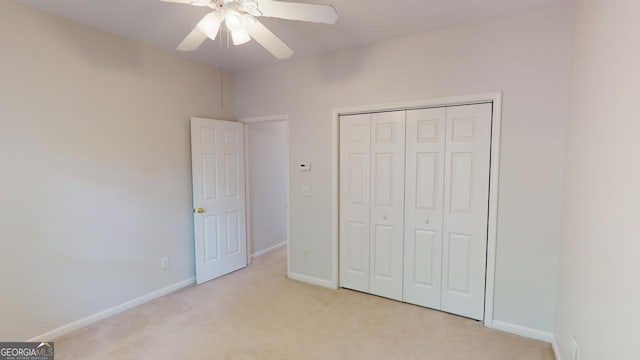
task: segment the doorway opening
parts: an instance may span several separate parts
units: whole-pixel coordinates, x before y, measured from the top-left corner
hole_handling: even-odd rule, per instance
[[[249,265],[255,259],[273,252],[282,251],[288,245],[289,233],[289,122],[287,114],[278,116],[258,117],[239,120],[245,124],[246,192],[248,256]],[[289,259],[287,250],[287,265]]]

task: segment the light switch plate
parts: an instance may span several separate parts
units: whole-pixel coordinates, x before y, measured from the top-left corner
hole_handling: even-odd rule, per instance
[[[308,186],[303,186],[302,191],[304,197],[311,197],[312,195],[312,190],[311,186],[306,185]]]

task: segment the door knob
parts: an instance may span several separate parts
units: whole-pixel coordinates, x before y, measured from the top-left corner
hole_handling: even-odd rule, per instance
[[[198,214],[201,214],[206,213],[206,209],[203,208],[199,208],[196,210]]]
[[[428,219],[427,218],[424,222],[425,224],[429,224],[430,220]]]
[[[385,220],[385,222],[388,218],[385,214],[382,218],[382,220]]]

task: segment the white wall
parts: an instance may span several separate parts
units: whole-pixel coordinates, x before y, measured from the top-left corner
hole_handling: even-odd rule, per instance
[[[311,161],[313,171],[309,174],[291,171],[291,270],[295,273],[327,281],[332,279],[332,180],[335,175],[332,171],[332,108],[504,90],[503,133],[500,188],[495,309],[495,319],[550,333],[553,329],[555,308],[558,244],[560,233],[560,207],[568,97],[570,56],[572,40],[572,7],[564,6],[547,8],[516,16],[421,34],[324,56],[283,63],[268,68],[236,74],[236,109],[239,117],[284,113],[290,114],[291,164]],[[313,198],[302,197],[302,186],[307,184],[313,187]]]
[[[556,337],[563,360],[573,360],[570,336],[575,335],[580,349],[580,360],[600,360],[605,359],[628,360],[640,358],[637,346],[640,327],[640,238],[638,234],[640,209],[640,152],[638,110],[638,99],[640,95],[640,49],[638,45],[640,3],[636,0],[591,0],[579,1],[574,56],[565,190],[563,233],[561,248],[558,310],[556,324]]]
[[[0,294],[0,337],[3,341],[23,340],[188,278],[194,276],[189,136],[189,116],[198,116],[231,119],[234,113],[232,76],[223,74],[217,69],[35,11],[11,0],[0,2],[0,271],[2,278]],[[172,268],[161,271],[160,259],[170,255]]]
[[[252,253],[254,254],[286,242],[286,192],[287,170],[287,123],[283,121],[253,123],[248,125],[249,150],[250,198]]]

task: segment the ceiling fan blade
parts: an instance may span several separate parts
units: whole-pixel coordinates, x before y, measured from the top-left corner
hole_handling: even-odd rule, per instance
[[[180,44],[177,49],[181,51],[193,51],[200,47],[203,42],[207,39],[207,35],[206,35],[196,26],[186,38]]]
[[[198,23],[197,27],[212,40],[215,40],[219,31],[220,26],[223,20],[221,13],[219,11],[215,11],[208,14]]]
[[[330,5],[321,5],[279,1],[267,0],[260,0],[258,3],[258,11],[264,16],[292,20],[312,22],[331,24],[335,24],[338,18],[338,14],[334,7]]]
[[[280,59],[285,59],[289,58],[293,55],[293,51],[280,39],[262,24],[257,20],[248,21],[248,27],[249,35],[257,42],[277,58]]]
[[[181,51],[191,51],[195,50],[208,38],[215,40],[217,36],[222,20],[220,12],[216,11],[206,15],[182,42],[177,49]]]

